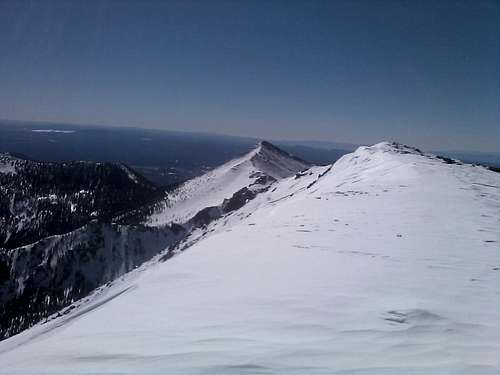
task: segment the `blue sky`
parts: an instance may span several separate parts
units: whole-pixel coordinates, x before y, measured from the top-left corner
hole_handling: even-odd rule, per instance
[[[0,118],[8,119],[96,124],[211,132],[276,139],[325,140],[356,143],[372,143],[384,140],[396,140],[428,149],[450,149],[500,151],[500,3],[496,1],[242,1],[30,1],[0,0]]]

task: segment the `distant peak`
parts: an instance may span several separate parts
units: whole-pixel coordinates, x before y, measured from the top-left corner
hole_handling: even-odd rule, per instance
[[[280,149],[271,143],[267,141],[264,140],[259,142],[259,146],[263,148],[275,149],[279,149],[278,150]]]
[[[250,160],[255,167],[276,179],[287,177],[311,167],[311,164],[281,149],[267,141],[261,141],[255,149],[249,154],[251,155]]]
[[[447,164],[462,164],[462,162],[458,160],[425,152],[418,148],[397,142],[389,142],[381,142],[371,146],[361,146],[353,154],[347,154],[348,158],[358,158],[362,156],[366,158],[362,160],[370,160],[372,156],[378,155],[380,156],[384,155],[401,156],[415,156],[420,159],[413,159],[414,161],[423,159],[432,160]]]
[[[260,152],[269,152],[274,153],[281,156],[282,157],[293,159],[301,163],[305,164],[309,166],[312,164],[300,158],[299,158],[292,154],[282,149],[267,141],[260,141],[257,148],[259,153]]]
[[[361,152],[364,150],[371,152],[386,152],[398,154],[411,154],[425,156],[426,154],[418,148],[407,145],[397,142],[391,142],[385,141],[369,146],[361,146],[356,150]]]

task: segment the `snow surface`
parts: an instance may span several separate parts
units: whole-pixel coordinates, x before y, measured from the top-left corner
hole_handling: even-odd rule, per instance
[[[475,374],[500,374],[500,175],[480,167],[444,163],[437,158],[382,143],[342,157],[333,167],[315,167],[298,178],[293,176],[280,181],[236,212],[210,225],[206,233],[193,233],[193,246],[166,262],[151,262],[97,293],[67,315],[42,324],[0,343],[0,374],[398,374]]]

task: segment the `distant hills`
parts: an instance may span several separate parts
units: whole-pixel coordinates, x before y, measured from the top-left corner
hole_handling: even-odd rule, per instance
[[[174,185],[199,175],[251,150],[262,139],[203,133],[180,132],[152,129],[47,123],[41,122],[24,122],[5,120],[0,120],[0,152],[19,153],[36,160],[49,161],[61,161],[82,160],[100,162],[126,163],[155,184],[163,186]],[[290,140],[277,140],[272,143],[284,150],[303,159],[318,165],[329,165],[347,153],[354,151],[359,145],[328,141]],[[500,167],[500,154],[453,151],[436,153],[470,162]]]

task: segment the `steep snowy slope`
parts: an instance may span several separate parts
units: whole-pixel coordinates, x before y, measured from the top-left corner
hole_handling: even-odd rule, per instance
[[[267,142],[261,142],[253,151],[229,162],[201,176],[188,181],[172,192],[168,193],[165,201],[156,212],[148,218],[147,224],[153,226],[160,226],[171,222],[182,223],[187,221],[204,208],[219,205],[226,199],[230,198],[233,194],[246,187],[258,186],[262,187],[282,178],[288,177],[309,168],[309,164],[286,153]]]
[[[133,272],[62,317],[31,329],[0,343],[0,374],[263,374],[454,374],[498,374],[500,370],[500,232],[500,175],[480,167],[454,164],[403,146],[382,143],[345,156],[332,167],[314,167],[308,171],[282,180],[237,211],[192,234],[193,247],[164,263],[154,262]]]

